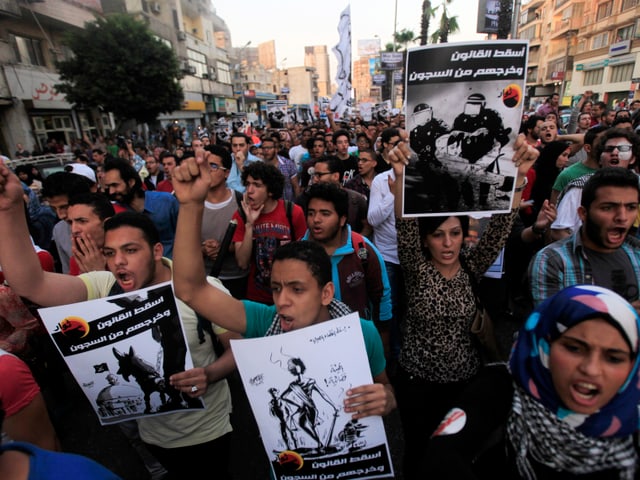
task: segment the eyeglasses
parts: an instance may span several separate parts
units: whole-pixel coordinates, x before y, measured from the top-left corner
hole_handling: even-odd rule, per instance
[[[358,158],[357,162],[360,163],[365,163],[369,161],[373,161],[371,160],[373,159],[365,158],[359,157],[361,158]]]
[[[624,144],[620,144],[622,145],[609,145],[604,147],[604,152],[608,153],[612,153],[616,148],[620,152],[630,152],[632,149],[632,145]]]
[[[313,176],[319,178],[321,178],[326,175],[329,175],[333,172],[314,172]]]
[[[209,163],[210,168],[215,171],[220,170],[225,171],[228,169],[224,167],[215,163]]]

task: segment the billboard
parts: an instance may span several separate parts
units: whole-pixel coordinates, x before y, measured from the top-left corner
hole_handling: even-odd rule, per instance
[[[380,51],[380,38],[375,38],[371,39],[358,40],[357,50],[358,56],[363,57],[369,56],[378,55]]]
[[[477,30],[478,33],[489,33],[498,34],[498,28],[501,5],[501,0],[479,0],[478,5]]]

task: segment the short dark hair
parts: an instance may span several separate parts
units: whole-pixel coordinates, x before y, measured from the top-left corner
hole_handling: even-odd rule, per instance
[[[105,173],[112,170],[118,170],[123,181],[128,184],[128,180],[134,179],[134,185],[131,191],[137,193],[143,190],[142,181],[140,177],[135,169],[128,160],[120,158],[108,158],[104,164],[104,169]]]
[[[160,243],[160,236],[157,227],[147,215],[137,212],[126,211],[114,215],[104,222],[104,227],[105,233],[111,230],[115,230],[121,227],[129,226],[141,230],[144,238],[152,249],[157,243]]]
[[[609,128],[601,124],[597,124],[587,129],[584,135],[583,144],[588,145],[595,146],[594,142],[595,142],[599,135],[603,132]]]
[[[334,143],[337,143],[337,139],[342,136],[346,136],[348,141],[350,142],[351,137],[350,136],[350,132],[345,129],[340,129],[336,131],[335,131],[332,138]]]
[[[603,152],[604,152],[605,144],[609,139],[616,138],[624,138],[632,144],[632,152],[636,159],[640,158],[640,137],[635,133],[624,128],[607,128],[604,134],[600,138],[596,146],[596,156],[595,158],[599,160]]]
[[[306,240],[287,243],[276,248],[273,259],[273,263],[285,260],[298,260],[304,262],[307,266],[320,287],[323,287],[332,281],[331,264],[331,260],[324,248],[318,243]]]
[[[184,157],[179,158],[176,154],[172,152],[167,150],[164,150],[160,153],[158,161],[162,164],[163,159],[170,157],[174,158],[176,165],[179,164],[180,160]]]
[[[334,156],[326,156],[328,157],[321,158],[316,161],[316,164],[321,163],[326,163],[328,170],[332,173],[338,173],[342,171],[341,166],[341,160]]]
[[[52,198],[61,195],[71,196],[82,193],[88,193],[93,185],[93,184],[87,177],[69,172],[64,171],[60,172],[56,172],[48,176],[43,180],[43,184],[41,192],[43,198]]]
[[[391,127],[385,129],[381,132],[380,137],[382,143],[389,143],[390,139],[394,137],[395,136],[400,136],[400,131],[396,128]]]
[[[638,176],[632,171],[628,169],[616,167],[606,167],[598,170],[589,178],[583,187],[581,201],[581,206],[588,210],[590,206],[596,198],[597,190],[603,187],[610,187],[633,188],[637,191],[640,198],[640,187],[638,181]]]
[[[356,141],[361,138],[364,138],[370,146],[372,142],[365,132],[361,132],[356,135]]]
[[[348,217],[348,204],[349,198],[347,192],[340,186],[336,184],[325,182],[311,184],[306,192],[307,198],[305,214],[312,199],[317,198],[332,203],[339,217]]]
[[[230,141],[234,139],[232,138],[241,138],[245,140],[248,145],[252,143],[249,137],[249,136],[244,133],[240,132],[235,132],[230,135]]]
[[[625,123],[629,123],[630,125],[634,125],[633,124],[631,117],[627,116],[616,116],[612,124],[612,127],[617,128],[625,128],[623,127],[618,127],[619,125]]]
[[[219,145],[211,144],[212,145],[205,146],[204,150],[212,154],[221,158],[222,166],[227,169],[231,169],[233,160],[230,152],[225,148]]]
[[[284,188],[284,175],[280,172],[278,168],[270,164],[265,163],[261,161],[255,161],[244,167],[241,177],[243,185],[246,185],[247,178],[250,176],[256,180],[260,180],[266,185],[268,193],[270,193],[274,200],[280,199],[282,197]]]
[[[96,215],[103,221],[108,218],[113,216],[115,212],[113,205],[107,197],[103,194],[90,192],[91,193],[82,193],[72,196],[69,200],[69,206],[80,204],[90,206]]]

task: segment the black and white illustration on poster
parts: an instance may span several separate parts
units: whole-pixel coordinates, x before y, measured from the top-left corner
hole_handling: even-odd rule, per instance
[[[233,132],[233,128],[231,123],[224,117],[219,119],[214,124],[214,130],[216,134],[216,138],[220,141],[225,142],[229,142],[231,135]]]
[[[287,100],[268,100],[266,102],[267,118],[271,128],[283,128],[286,126],[288,109],[288,104]]]
[[[203,401],[184,395],[169,384],[169,376],[193,368],[191,356],[189,352],[171,283],[166,283],[119,295],[62,306],[38,309],[47,330],[76,380],[87,397],[102,425],[111,424],[143,416],[164,414],[187,409],[204,409]]]
[[[345,479],[393,478],[393,470],[382,418],[376,415],[353,421],[343,408],[345,393],[350,387],[373,383],[358,315],[354,314],[283,334],[256,339],[232,340],[231,347],[274,474],[277,479],[298,480],[310,478]]]
[[[249,129],[250,124],[248,120],[246,112],[239,112],[237,113],[232,113],[231,120],[234,133],[235,132],[247,133],[248,127]]]
[[[513,153],[512,145],[518,132],[522,115],[528,48],[527,41],[497,41],[438,44],[408,50],[406,84],[406,122],[410,137],[410,146],[417,155],[405,169],[403,212],[405,216],[428,216],[476,212],[495,213],[508,212],[515,187],[516,169],[511,160]]]

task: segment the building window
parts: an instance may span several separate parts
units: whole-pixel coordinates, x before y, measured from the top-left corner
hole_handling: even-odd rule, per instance
[[[599,5],[597,9],[596,17],[596,21],[599,21],[612,15],[613,5],[613,0],[610,0],[606,2]]]
[[[217,76],[217,81],[224,84],[232,84],[231,75],[229,65],[223,62],[216,62]]]
[[[632,8],[638,5],[639,4],[639,0],[623,0],[622,7],[622,11]]]
[[[590,70],[584,72],[584,77],[583,84],[584,86],[593,85],[598,85],[602,84],[603,78],[604,68],[600,68],[598,69]]]
[[[634,65],[633,63],[628,63],[626,64],[614,66],[610,68],[610,83],[625,82],[630,82],[632,78],[633,73]]]
[[[629,26],[623,27],[619,29],[618,30],[616,34],[616,40],[617,42],[631,39],[632,37],[634,25],[630,25]]]
[[[45,66],[42,50],[41,40],[10,34],[10,41],[13,48],[18,63],[29,65]]]
[[[188,49],[187,52],[188,61],[189,65],[195,68],[195,76],[203,78],[204,74],[208,76],[208,73],[205,55],[201,53],[194,50]]]
[[[592,40],[592,47],[591,45],[592,50],[608,46],[608,32],[607,32],[602,33],[602,34],[594,36]]]

